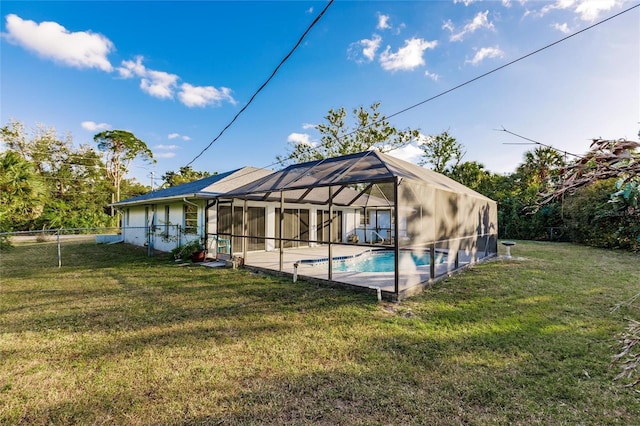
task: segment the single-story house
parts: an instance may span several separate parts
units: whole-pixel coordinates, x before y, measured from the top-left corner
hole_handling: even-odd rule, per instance
[[[215,232],[217,222],[215,216],[210,216],[211,212],[215,214],[215,210],[210,210],[211,203],[220,195],[254,180],[272,173],[273,171],[251,167],[245,167],[179,185],[154,191],[113,204],[122,212],[122,237],[124,242],[140,246],[147,246],[151,249],[168,252],[193,240],[206,241],[208,232]]]
[[[126,242],[142,242],[160,250],[169,250],[188,240],[190,235],[207,238],[210,256],[239,257],[245,266],[354,288],[374,290],[383,297],[398,300],[420,291],[426,286],[464,267],[497,254],[497,206],[494,201],[441,174],[376,151],[366,152],[292,165],[278,172],[247,168],[210,178],[207,187],[202,180],[148,194],[118,203],[125,214],[123,229]],[[165,242],[168,227],[179,223],[178,241]]]
[[[218,235],[231,239],[230,254],[242,256],[245,265],[359,287],[374,287],[392,299],[404,298],[463,267],[497,255],[497,206],[496,202],[443,175],[383,153],[368,151],[355,154],[293,165],[221,195],[217,198]]]

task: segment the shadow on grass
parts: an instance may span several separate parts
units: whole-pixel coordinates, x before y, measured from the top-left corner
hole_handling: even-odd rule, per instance
[[[125,423],[138,417],[138,424],[533,424],[632,424],[640,408],[633,395],[619,395],[611,388],[606,369],[609,358],[607,337],[616,321],[608,316],[608,306],[590,306],[591,293],[570,287],[588,288],[587,284],[544,282],[536,265],[487,265],[459,276],[402,305],[376,304],[373,297],[234,270],[214,270],[197,267],[178,267],[142,257],[115,267],[95,266],[90,272],[97,281],[87,284],[69,282],[65,275],[48,289],[44,283],[22,285],[15,281],[2,293],[11,297],[2,304],[14,310],[0,313],[3,331],[14,333],[69,331],[64,335],[84,335],[83,341],[63,341],[70,360],[55,361],[72,373],[80,361],[90,366],[90,374],[107,364],[145,353],[136,362],[149,369],[158,364],[166,366],[161,378],[153,371],[135,372],[143,378],[115,376],[82,377],[82,394],[25,413],[22,423]],[[182,387],[172,383],[171,360],[178,353],[177,373],[189,376]],[[263,365],[300,341],[304,342],[285,353],[294,364]],[[118,381],[117,386],[103,392],[103,381]],[[7,356],[30,359],[26,349]],[[560,266],[541,270],[546,274],[562,273]],[[222,353],[212,362],[209,346]],[[197,352],[178,352],[178,348],[197,347]],[[145,358],[159,352],[158,361]],[[613,298],[623,290],[612,289]]]

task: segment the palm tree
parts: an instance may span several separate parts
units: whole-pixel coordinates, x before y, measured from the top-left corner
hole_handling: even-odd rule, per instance
[[[524,158],[524,163],[518,167],[517,172],[525,177],[527,181],[546,189],[550,184],[550,178],[554,176],[558,170],[565,166],[566,162],[562,155],[555,149],[548,147],[539,147],[531,151],[526,152]]]
[[[21,223],[38,218],[43,213],[45,187],[35,170],[33,165],[14,150],[8,150],[0,155],[0,230],[14,230]]]

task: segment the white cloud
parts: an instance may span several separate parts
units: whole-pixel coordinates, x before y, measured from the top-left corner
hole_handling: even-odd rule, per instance
[[[453,32],[455,29],[453,22],[450,19],[443,23],[442,28],[443,29],[445,29],[451,32]]]
[[[502,0],[502,3],[504,7],[509,8],[511,7],[511,0]]]
[[[382,30],[386,29],[390,29],[391,27],[388,22],[391,16],[378,13],[378,23],[376,28]]]
[[[185,135],[181,135],[178,133],[177,133],[173,132],[175,133],[171,133],[166,137],[170,140],[179,138],[185,141],[188,141],[192,139],[190,137]]]
[[[161,71],[152,70],[145,67],[141,62],[145,59],[141,56],[137,56],[134,61],[122,61],[122,66],[116,69],[122,78],[126,78],[141,77],[140,88],[146,93],[154,97],[162,99],[173,99],[174,93],[179,78],[177,75],[168,73]]]
[[[565,34],[569,34],[571,31],[569,28],[567,23],[560,24],[558,23],[554,23],[553,28]]]
[[[304,130],[315,129],[316,127],[316,125],[314,124],[308,123],[304,123],[303,122],[302,127]]]
[[[437,45],[437,41],[425,41],[424,39],[414,38],[409,40],[405,40],[405,45],[395,53],[391,53],[389,46],[380,56],[380,62],[383,68],[388,71],[408,70],[412,70],[425,64],[423,56],[425,50],[435,48]]]
[[[450,41],[462,41],[466,35],[474,32],[481,29],[495,30],[494,24],[488,20],[488,10],[484,12],[479,12],[472,20],[465,25],[461,31],[450,36]],[[450,20],[445,25],[450,24],[446,27],[452,32],[454,30]]]
[[[142,78],[140,84],[142,90],[152,96],[162,99],[169,99],[173,98],[174,89],[177,84],[178,76],[174,74],[170,74],[165,72],[159,71],[148,70],[147,75],[150,78]]]
[[[433,80],[434,81],[438,81],[439,77],[439,75],[435,73],[432,73],[427,70],[426,72],[425,70],[425,76]]]
[[[112,127],[110,124],[104,123],[97,123],[93,121],[83,121],[80,126],[86,130],[93,132],[110,129]]]
[[[412,143],[400,148],[392,151],[386,152],[390,155],[400,159],[406,161],[416,164],[420,162],[423,156],[424,152],[418,145],[417,143]]]
[[[287,141],[291,143],[297,144],[301,144],[311,146],[316,146],[316,142],[315,144],[310,138],[310,135],[305,133],[294,133],[296,132],[292,133],[287,137]]]
[[[374,60],[376,53],[380,46],[381,42],[381,37],[377,35],[373,35],[372,39],[364,39],[356,42],[352,42],[348,50],[348,55],[350,59],[354,60],[358,63],[370,62]]]
[[[178,96],[181,102],[188,107],[203,107],[209,105],[217,105],[226,100],[232,104],[236,104],[235,100],[231,95],[231,89],[224,87],[218,89],[212,86],[194,86],[188,83],[184,83],[180,86],[181,90]]]
[[[175,152],[166,152],[164,153],[160,153],[154,154],[154,158],[160,159],[165,158],[163,159],[173,158],[177,155],[176,154]]]
[[[478,0],[454,0],[454,4],[461,3],[462,3],[466,6],[468,6]]]
[[[602,12],[606,12],[622,4],[624,0],[579,0],[575,11],[580,17],[583,21],[593,21],[597,19]]]
[[[167,145],[159,144],[160,145],[156,145],[154,148],[161,150],[174,150],[178,148],[178,146],[176,145]]]
[[[16,44],[41,56],[69,66],[80,68],[95,68],[107,72],[111,72],[113,68],[107,56],[114,48],[113,43],[103,35],[88,31],[72,32],[55,22],[45,21],[38,24],[31,20],[25,20],[14,14],[8,14],[6,18],[7,33],[3,34],[9,42]]]
[[[606,12],[624,4],[624,0],[557,0],[555,3],[547,5],[541,8],[539,12],[528,12],[536,16],[541,17],[554,10],[572,10],[584,21],[594,21],[600,17],[602,13]]]
[[[504,57],[504,52],[498,47],[486,47],[478,50],[474,56],[471,60],[466,60],[465,63],[470,63],[475,66],[477,65],[485,59],[489,58]]]
[[[141,56],[137,56],[134,61],[123,61],[122,66],[117,69],[121,77],[126,78],[141,77],[140,87],[143,91],[152,96],[163,99],[173,99],[175,91],[178,86],[179,76],[166,72],[148,69],[141,62],[145,59]],[[231,89],[224,87],[218,89],[212,86],[195,86],[188,83],[181,83],[178,98],[182,103],[188,107],[202,107],[210,105],[216,105],[225,100],[235,105],[236,101],[231,95]]]
[[[116,69],[122,78],[132,78],[136,76],[142,77],[146,76],[146,67],[142,64],[143,58],[142,56],[136,56],[134,61],[122,61],[121,66]]]

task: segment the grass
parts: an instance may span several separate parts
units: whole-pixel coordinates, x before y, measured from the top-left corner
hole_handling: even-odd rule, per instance
[[[401,304],[379,303],[371,296],[237,270],[177,265],[165,257],[147,258],[144,252],[125,245],[97,245],[81,240],[63,244],[63,266],[58,270],[55,244],[22,245],[0,255],[0,424],[226,424],[319,424],[323,425],[392,424],[458,425],[463,424],[633,424],[640,417],[640,395],[612,379],[620,372],[609,368],[617,335],[627,327],[627,317],[640,317],[637,307],[627,305],[612,313],[611,308],[640,291],[640,258],[636,255],[565,244],[518,242],[511,252],[523,260],[494,261],[474,267]]]

